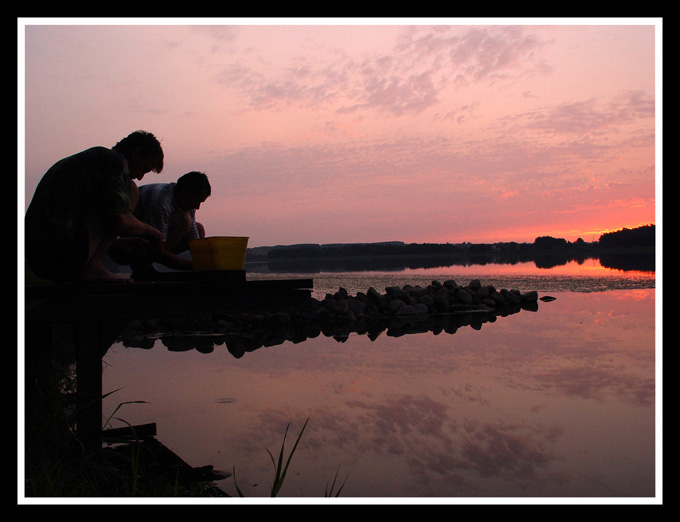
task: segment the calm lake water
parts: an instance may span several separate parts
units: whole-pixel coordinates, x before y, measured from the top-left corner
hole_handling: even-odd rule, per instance
[[[294,274],[249,273],[249,279],[313,277],[315,298],[343,287],[351,293],[394,285],[421,284],[452,279],[463,285],[476,278],[500,288],[537,291],[557,299],[483,325],[480,329],[462,327],[453,334],[420,333],[394,337],[384,332],[376,340],[356,333],[340,340],[322,335],[302,342],[263,347],[235,359],[222,343],[208,353],[170,349],[157,339],[148,350],[115,344],[104,358],[104,393],[118,390],[104,401],[105,417],[126,401],[146,401],[122,406],[115,416],[133,424],[157,423],[158,439],[192,465],[234,471],[238,486],[248,498],[268,497],[274,470],[268,451],[277,456],[288,424],[287,454],[304,423],[309,418],[279,497],[319,499],[338,471],[338,481],[346,481],[340,498],[361,501],[386,501],[430,499],[473,502],[484,499],[647,498],[656,496],[657,459],[656,388],[655,297],[655,273],[604,269],[596,259],[549,269],[538,269],[531,263],[391,271]],[[217,483],[228,495],[237,496],[233,476]]]

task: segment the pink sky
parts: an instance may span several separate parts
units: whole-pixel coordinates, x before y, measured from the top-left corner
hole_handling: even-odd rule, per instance
[[[592,241],[605,231],[654,223],[661,165],[657,163],[661,103],[657,64],[661,35],[660,19],[580,20],[491,20],[495,25],[480,25],[464,19],[402,20],[249,20],[133,20],[77,19],[24,19],[19,21],[20,83],[20,146],[20,177],[25,183],[26,207],[41,176],[56,160],[94,145],[110,146],[135,129],[151,131],[162,141],[166,159],[162,174],[148,174],[141,183],[174,181],[188,170],[204,170],[212,181],[213,193],[197,214],[210,235],[249,235],[251,246],[302,243],[366,242],[399,240],[409,242],[462,242],[529,241],[542,235]]]

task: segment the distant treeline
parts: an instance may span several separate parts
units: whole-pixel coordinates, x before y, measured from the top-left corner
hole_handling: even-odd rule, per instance
[[[632,229],[625,229],[601,235],[598,242],[589,243],[579,239],[574,242],[548,236],[537,237],[533,243],[504,242],[500,243],[461,243],[457,244],[447,243],[411,243],[397,242],[336,244],[325,245],[315,244],[302,244],[249,250],[248,261],[264,261],[329,258],[384,257],[395,257],[449,256],[472,257],[493,254],[539,254],[543,252],[559,252],[590,251],[594,253],[613,248],[655,248],[655,224]]]
[[[599,240],[599,246],[604,248],[613,247],[655,247],[655,225],[649,225],[631,229],[624,229],[614,232],[603,234]]]

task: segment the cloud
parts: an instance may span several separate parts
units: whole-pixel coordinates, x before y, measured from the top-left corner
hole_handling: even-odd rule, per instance
[[[525,113],[508,117],[514,124],[527,128],[555,134],[571,134],[582,135],[588,133],[598,135],[607,135],[618,130],[623,126],[629,124],[648,124],[647,131],[653,135],[654,101],[653,95],[637,91],[620,93],[609,100],[604,101],[593,98],[585,100],[578,100],[541,108]]]
[[[283,67],[275,63],[263,70],[258,59],[252,66],[233,63],[225,64],[217,77],[219,82],[239,89],[248,97],[250,106],[260,111],[295,104],[321,107],[335,104],[339,113],[344,114],[367,110],[395,116],[418,114],[440,102],[439,92],[454,83],[460,85],[503,78],[523,76],[527,69],[527,63],[533,61],[534,53],[544,45],[538,38],[521,27],[496,27],[465,29],[439,26],[435,27],[404,27],[401,36],[389,53],[384,54],[367,52],[365,56],[331,55],[320,45],[305,48],[305,53],[294,57]],[[380,38],[381,27],[370,28]]]
[[[516,26],[492,27],[470,29],[463,37],[456,39],[450,51],[451,61],[468,80],[496,79],[502,77],[513,77],[525,71],[525,64],[533,58],[535,52],[544,45],[535,35],[528,33],[525,28]]]
[[[131,130],[143,127],[161,137],[169,160],[161,182],[195,169],[207,171],[215,185],[214,195],[201,211],[214,231],[236,222],[264,245],[274,233],[278,242],[302,241],[300,221],[322,242],[345,240],[416,239],[423,235],[454,241],[482,241],[484,230],[505,228],[532,214],[517,240],[533,239],[538,214],[543,228],[551,228],[547,215],[566,216],[570,209],[595,209],[637,198],[653,202],[655,97],[649,92],[653,35],[625,28],[586,27],[412,25],[394,26],[290,26],[282,25],[170,26],[37,26],[27,30],[26,123],[26,200],[47,168],[61,157],[93,145],[109,145]],[[604,210],[592,218],[588,230],[596,228]],[[602,227],[616,227],[611,218]]]
[[[392,77],[382,77],[372,76],[365,78],[362,101],[350,107],[343,107],[338,109],[338,113],[349,113],[366,110],[376,110],[389,112],[396,116],[411,113],[417,114],[434,105],[438,102],[437,91],[428,73],[416,74],[406,78]]]

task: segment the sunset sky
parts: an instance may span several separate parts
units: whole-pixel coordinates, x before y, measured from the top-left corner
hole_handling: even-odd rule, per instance
[[[210,235],[250,236],[250,246],[304,243],[399,241],[414,242],[531,242],[541,235],[593,241],[603,232],[654,223],[660,202],[661,24],[659,19],[245,19],[29,19],[19,19],[19,180],[26,207],[41,176],[57,160],[95,145],[111,146],[133,130],[144,129],[160,138],[166,155],[162,174],[149,173],[140,184],[174,181],[189,170],[203,170],[211,179],[213,194],[197,213]]]

